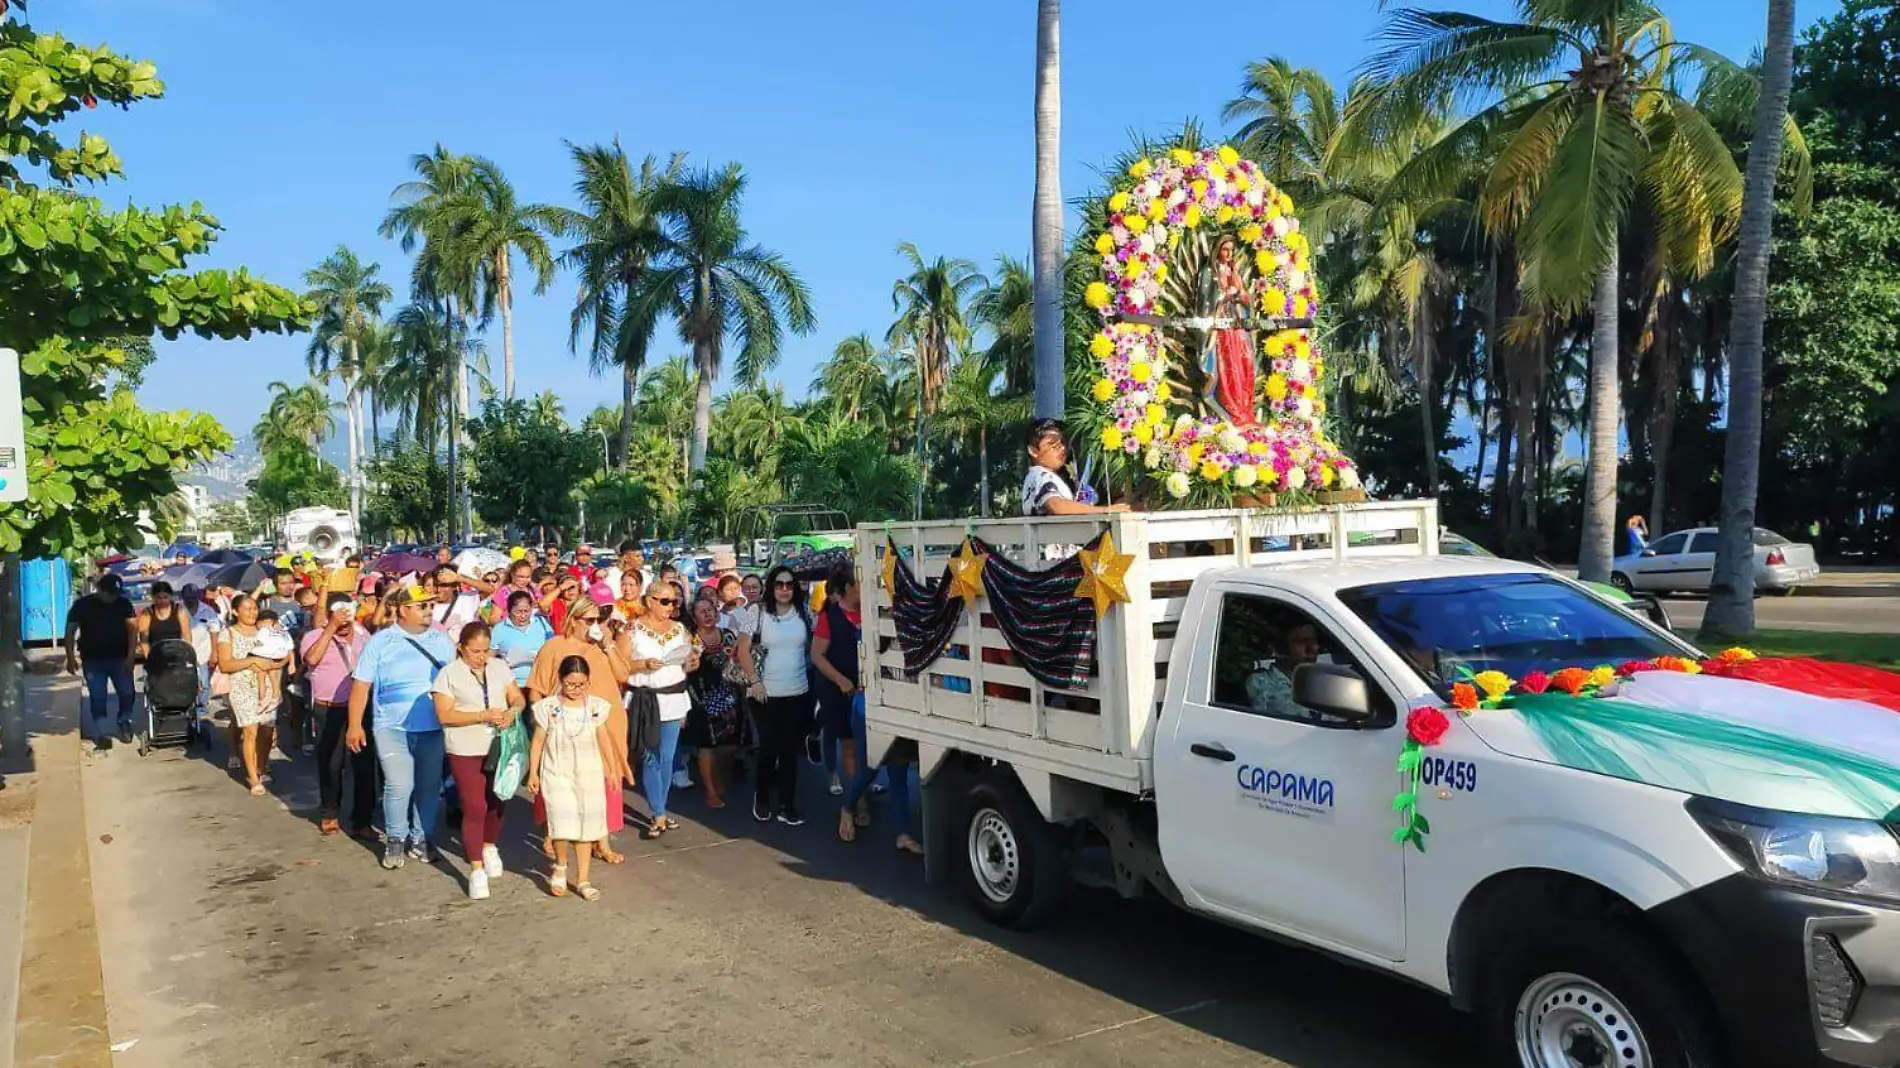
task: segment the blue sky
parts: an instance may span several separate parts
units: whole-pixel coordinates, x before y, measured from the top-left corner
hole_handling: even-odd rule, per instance
[[[998,253],[1026,256],[1032,179],[1034,0],[861,0],[511,3],[392,0],[371,8],[263,0],[65,0],[32,8],[38,27],[156,62],[169,88],[164,100],[87,116],[123,156],[129,179],[104,189],[107,202],[204,202],[229,231],[202,266],[244,266],[289,286],[340,242],[377,261],[400,294],[407,284],[406,257],[374,233],[393,187],[408,177],[408,158],[436,143],[498,160],[527,200],[568,202],[572,178],[564,142],[618,138],[634,155],[686,150],[697,163],[742,162],[750,179],[745,218],[754,239],[784,254],[810,285],[819,322],[812,336],[791,339],[774,377],[797,397],[840,337],[889,326],[897,242],[911,239],[928,255],[966,256],[987,268]],[[1063,181],[1069,199],[1095,186],[1096,166],[1127,145],[1131,131],[1163,132],[1191,115],[1214,127],[1248,60],[1278,53],[1343,82],[1364,55],[1379,14],[1371,0],[1296,3],[1256,0],[1227,8],[1109,0],[1069,0],[1063,22]],[[265,337],[246,342],[165,342],[141,397],[150,407],[205,409],[242,435],[262,408],[269,380],[302,381],[304,338]],[[593,378],[566,346],[572,281],[563,277],[544,296],[522,295],[516,317],[519,393],[558,390],[573,418],[618,396],[615,382]],[[1766,6],[1759,0],[1673,0],[1665,5],[1680,35],[1744,60],[1762,36]],[[1838,9],[1829,2],[1802,4],[1803,25]],[[1464,9],[1499,15],[1509,8],[1495,0],[1469,0]],[[656,356],[682,351],[672,336],[662,336]],[[1172,36],[1183,20],[1201,32],[1195,39]],[[499,325],[490,352],[499,382]]]

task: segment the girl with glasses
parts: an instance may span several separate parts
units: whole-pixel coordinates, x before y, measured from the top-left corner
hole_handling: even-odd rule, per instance
[[[756,620],[756,632],[741,634],[738,657],[747,680],[759,737],[759,768],[756,776],[753,815],[760,823],[775,818],[790,826],[802,825],[804,821],[796,806],[797,762],[801,741],[811,726],[813,703],[809,680],[812,627],[803,588],[790,568],[780,566],[766,575],[764,609]],[[754,646],[763,651],[763,656],[754,660]]]
[[[584,901],[597,901],[601,895],[588,879],[592,854],[607,838],[607,799],[598,786],[607,773],[615,745],[608,732],[609,703],[592,691],[591,668],[586,658],[570,654],[558,664],[558,691],[534,703],[533,712],[535,727],[526,786],[538,796],[545,811],[554,860],[549,885],[551,896],[563,897],[571,887]],[[567,880],[571,852],[578,881]]]

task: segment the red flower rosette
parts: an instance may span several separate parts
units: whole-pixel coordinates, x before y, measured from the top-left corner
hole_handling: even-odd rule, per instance
[[[1408,714],[1406,725],[1408,737],[1422,746],[1437,746],[1450,727],[1450,719],[1436,708],[1423,707],[1413,710]]]
[[[1547,691],[1551,684],[1550,676],[1540,670],[1533,669],[1517,682],[1521,692],[1533,695],[1541,694]]]
[[[1658,670],[1655,664],[1646,660],[1629,660],[1617,667],[1617,674],[1624,677],[1629,677],[1642,672]]]

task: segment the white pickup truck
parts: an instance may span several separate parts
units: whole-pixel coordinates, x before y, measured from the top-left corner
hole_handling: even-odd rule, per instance
[[[926,870],[934,881],[960,880],[975,908],[1001,924],[1028,925],[1051,912],[1078,858],[1107,852],[1121,893],[1157,893],[1194,912],[1373,967],[1440,991],[1472,1013],[1498,1062],[1534,1068],[1706,1068],[1900,1064],[1900,741],[1900,719],[1888,711],[1730,680],[1646,672],[1651,699],[1693,682],[1698,720],[1728,732],[1709,743],[1642,737],[1638,725],[1607,721],[1599,749],[1506,707],[1457,716],[1419,768],[1418,813],[1430,824],[1423,850],[1395,841],[1395,794],[1411,788],[1396,767],[1411,709],[1447,707],[1460,670],[1529,673],[1699,652],[1563,577],[1525,564],[1438,555],[1436,505],[1400,501],[1279,514],[1220,511],[860,527],[857,546],[866,614],[865,691],[870,755],[916,759],[924,781]],[[948,653],[916,674],[907,673],[880,570],[888,537],[920,579],[934,581],[968,534],[1031,568],[1107,530],[1128,555],[1127,602],[1114,604],[1100,622],[1096,673],[1082,689],[1048,689],[1016,661],[984,598],[962,617]]]

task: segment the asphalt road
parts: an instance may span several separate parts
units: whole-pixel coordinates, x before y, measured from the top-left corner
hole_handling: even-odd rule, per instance
[[[756,824],[737,806],[710,814],[695,799],[674,805],[687,826],[657,844],[624,835],[625,867],[595,870],[604,900],[550,899],[543,890],[524,805],[510,812],[503,854],[510,869],[485,903],[464,899],[459,863],[383,872],[364,845],[316,835],[308,758],[276,764],[277,796],[252,799],[214,763],[168,751],[143,759],[123,749],[83,770],[111,1036],[120,1068],[475,1066],[821,1065],[1188,1066],[1288,1065],[1298,1068],[1422,1068],[1475,1063],[1469,1022],[1428,992],[1147,903],[1127,903],[1102,890],[1081,890],[1051,928],[1029,935],[995,930],[923,883],[921,865],[890,850],[885,817],[853,847],[838,843],[823,820],[798,828]],[[815,774],[807,772],[807,812],[831,812]]]
[[[1757,626],[1763,628],[1806,630],[1829,630],[1858,633],[1900,633],[1900,596],[1821,596],[1798,595],[1760,597],[1755,602]],[[1700,625],[1706,606],[1706,598],[1676,595],[1664,599],[1673,627],[1691,631]]]

